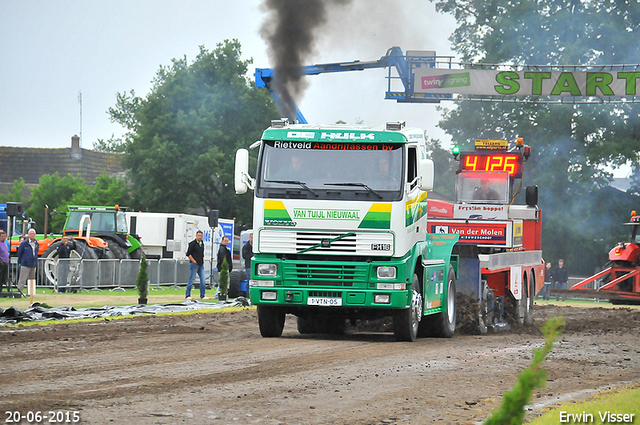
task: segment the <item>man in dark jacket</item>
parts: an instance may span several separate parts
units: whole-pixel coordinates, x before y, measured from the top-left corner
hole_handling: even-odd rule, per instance
[[[62,293],[66,292],[68,281],[68,273],[69,271],[71,251],[75,250],[76,246],[74,240],[66,235],[62,237],[61,242],[57,247],[58,259],[58,277],[57,281],[58,291]]]
[[[563,259],[558,259],[558,266],[553,272],[553,280],[555,284],[555,289],[567,289],[568,275],[568,270],[564,267],[564,263]],[[562,299],[566,301],[566,295],[562,295]],[[558,301],[560,296],[556,295],[556,301]]]
[[[23,296],[27,296],[23,292],[27,279],[36,279],[36,270],[38,261],[39,245],[35,238],[36,234],[35,229],[29,229],[28,236],[20,245],[17,252],[18,258],[18,262],[21,266],[20,271],[20,276],[18,282],[18,289]]]
[[[249,240],[245,244],[242,249],[242,256],[245,263],[246,279],[250,279],[251,264],[251,260],[254,254],[253,253],[252,245],[253,241],[253,233],[249,234]]]
[[[227,260],[228,268],[229,272],[231,272],[233,268],[232,256],[227,246],[229,243],[229,239],[227,236],[223,236],[217,257],[217,267],[218,271],[222,271],[222,265],[225,258]]]
[[[203,232],[199,230],[196,233],[196,238],[190,242],[186,254],[190,261],[189,267],[190,269],[190,276],[187,287],[185,296],[185,300],[192,300],[190,293],[196,273],[199,277],[200,281],[200,299],[207,300],[211,298],[205,296],[204,260],[204,243],[202,242]]]
[[[219,272],[222,271],[223,263],[225,259],[228,266],[229,273],[232,271],[233,267],[232,257],[231,253],[227,247],[229,243],[229,239],[227,236],[223,236],[217,256],[217,269]],[[226,300],[228,287],[226,289],[222,284],[220,287],[220,292],[218,295],[218,300]]]

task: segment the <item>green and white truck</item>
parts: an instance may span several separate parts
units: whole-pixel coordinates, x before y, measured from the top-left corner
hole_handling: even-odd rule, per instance
[[[236,152],[235,192],[241,194],[252,188],[254,192],[254,240],[249,292],[252,304],[257,305],[260,331],[263,337],[278,337],[282,335],[286,314],[296,315],[299,333],[343,333],[347,319],[371,319],[392,316],[394,334],[398,340],[412,341],[421,336],[451,337],[455,331],[456,315],[455,262],[450,254],[459,236],[451,234],[428,234],[426,219],[427,192],[433,188],[434,164],[427,156],[425,135],[421,129],[405,127],[404,123],[388,123],[383,126],[361,126],[291,124],[285,119],[273,121],[260,140],[251,146],[259,149],[256,178],[249,176],[249,150],[241,149]]]

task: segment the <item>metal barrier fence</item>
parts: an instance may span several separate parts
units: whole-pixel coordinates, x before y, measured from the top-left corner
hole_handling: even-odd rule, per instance
[[[59,291],[82,291],[123,290],[136,287],[136,280],[140,267],[140,259],[102,259],[98,260],[90,259],[71,259],[54,260],[40,259],[38,263],[36,278],[36,286],[55,289]],[[147,259],[150,290],[160,290],[164,287],[175,287],[186,286],[190,275],[189,260],[185,259]],[[205,280],[208,286],[217,282],[218,272],[214,271],[211,276],[211,261],[204,261]],[[13,257],[8,277],[14,289],[17,285],[19,274],[19,267]],[[195,277],[194,287],[199,285],[199,278]]]

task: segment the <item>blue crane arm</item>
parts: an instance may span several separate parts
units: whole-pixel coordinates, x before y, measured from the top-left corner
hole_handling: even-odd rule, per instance
[[[360,61],[329,63],[306,66],[302,68],[302,75],[316,75],[324,73],[351,71],[379,68],[389,68],[388,89],[385,99],[394,99],[398,102],[436,103],[445,98],[451,98],[447,95],[434,97],[424,96],[418,98],[413,95],[413,84],[412,67],[421,66],[436,67],[436,55],[412,57],[409,61],[398,46],[394,46],[387,51],[386,55],[375,61]],[[277,93],[271,88],[271,81],[274,75],[273,68],[256,68],[254,74],[256,87],[264,87],[268,89],[274,98],[276,104],[281,105]],[[404,92],[391,92],[391,71],[394,67],[398,75],[397,79],[401,81],[404,87]],[[301,123],[308,123],[304,117],[296,106],[296,120]]]

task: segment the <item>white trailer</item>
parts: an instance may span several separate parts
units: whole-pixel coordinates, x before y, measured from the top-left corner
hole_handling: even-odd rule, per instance
[[[228,236],[230,240],[229,250],[233,250],[234,236],[234,220],[218,218],[218,227],[212,230],[210,227],[206,216],[176,213],[126,212],[127,220],[130,234],[137,234],[141,239],[143,250],[148,258],[157,259],[165,258],[180,259],[187,259],[186,252],[189,243],[195,238],[196,233],[199,229],[204,233],[203,238],[205,245],[205,259],[216,261],[219,244],[223,236]]]

